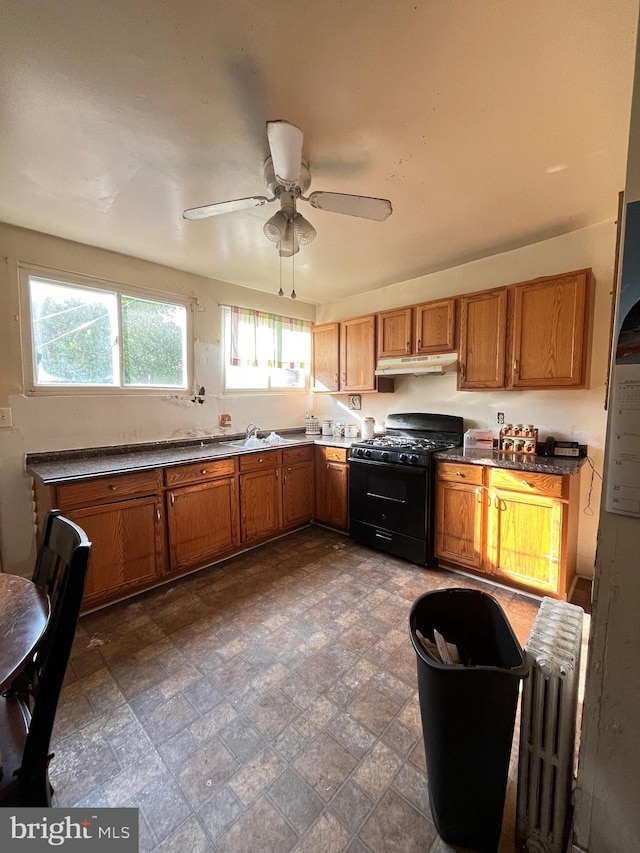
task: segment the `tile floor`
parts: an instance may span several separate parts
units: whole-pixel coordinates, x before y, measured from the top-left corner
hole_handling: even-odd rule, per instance
[[[411,603],[424,591],[446,586],[474,586],[495,593],[523,644],[537,612],[537,600],[441,570],[427,570],[354,544],[350,539],[322,528],[312,527],[81,619],[54,731],[51,777],[57,806],[139,806],[142,851],[245,851],[323,853],[375,853],[450,850],[438,839],[429,810],[416,681],[416,662],[407,631]],[[513,852],[515,765],[513,761],[500,853]]]

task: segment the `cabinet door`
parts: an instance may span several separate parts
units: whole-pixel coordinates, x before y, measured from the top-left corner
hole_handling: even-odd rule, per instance
[[[484,557],[482,548],[484,512],[486,500],[486,492],[483,487],[438,480],[436,510],[436,541],[435,550],[437,557],[478,570],[483,568]]]
[[[280,529],[281,507],[281,489],[279,468],[267,468],[259,470],[251,471],[240,475],[240,510],[241,538],[243,543],[265,538],[275,535]]]
[[[65,514],[84,529],[92,545],[92,550],[82,606],[86,607],[158,579],[162,573],[163,563],[163,530],[161,500],[156,495],[148,497],[70,511]]]
[[[554,278],[543,279],[513,287],[513,335],[512,388],[584,387],[587,383],[588,329],[590,270],[585,270]]]
[[[341,529],[347,529],[349,525],[348,516],[348,464],[329,461],[326,466],[326,491],[327,513],[326,524]]]
[[[201,485],[177,488],[167,493],[167,509],[171,563],[171,568],[175,570],[203,563],[233,548],[238,542],[237,496],[235,478],[229,477]]]
[[[332,323],[312,328],[312,369],[311,390],[315,392],[339,391],[339,323]]]
[[[455,351],[455,298],[421,304],[415,307],[415,323],[414,352],[418,354],[441,353]]]
[[[283,528],[293,527],[309,522],[313,514],[313,462],[309,461],[283,467]]]
[[[413,349],[412,326],[412,308],[408,307],[379,313],[377,317],[377,358],[398,357],[411,354]]]
[[[368,391],[375,390],[375,315],[340,322],[340,391]]]
[[[507,290],[497,290],[463,297],[460,300],[460,337],[458,383],[458,390],[479,390],[505,387],[506,318],[507,304]]]
[[[487,540],[487,558],[490,571],[496,574],[498,580],[514,581],[540,592],[555,594],[559,593],[562,555],[562,534],[564,502],[540,496],[496,490],[489,492],[490,504],[488,511]]]

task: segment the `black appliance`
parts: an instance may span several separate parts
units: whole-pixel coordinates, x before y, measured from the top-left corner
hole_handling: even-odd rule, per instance
[[[385,434],[352,444],[349,462],[349,494],[350,536],[360,543],[423,565],[431,565],[434,561],[435,509],[435,469],[433,455],[436,451],[461,445],[463,440],[463,418],[455,416],[421,413],[389,414],[385,423]]]

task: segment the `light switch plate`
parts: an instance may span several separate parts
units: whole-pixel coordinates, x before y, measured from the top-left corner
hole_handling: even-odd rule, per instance
[[[0,428],[5,427],[12,427],[12,412],[11,408],[0,408]]]

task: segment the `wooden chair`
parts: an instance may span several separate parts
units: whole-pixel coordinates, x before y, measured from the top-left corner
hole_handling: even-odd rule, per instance
[[[48,766],[52,756],[49,752],[50,740],[61,690],[75,634],[89,560],[91,545],[84,531],[54,509],[46,516],[32,580],[45,588],[51,600],[51,616],[43,637],[32,660],[0,699],[0,752],[2,756],[3,771],[0,780],[0,805],[50,807],[52,790],[48,777]]]

